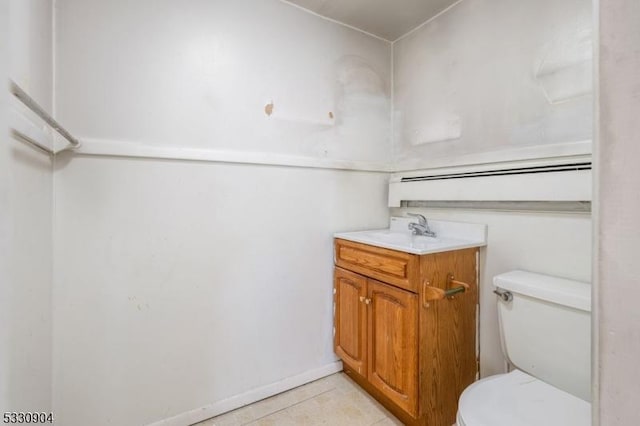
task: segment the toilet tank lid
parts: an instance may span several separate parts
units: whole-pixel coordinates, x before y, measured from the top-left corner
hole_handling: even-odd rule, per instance
[[[570,307],[589,312],[591,311],[591,285],[588,283],[519,270],[516,270],[495,276],[493,282],[494,286],[511,292]]]

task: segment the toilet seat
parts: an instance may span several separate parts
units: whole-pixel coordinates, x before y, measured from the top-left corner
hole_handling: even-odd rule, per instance
[[[591,405],[587,402],[537,379],[519,370],[515,370],[507,374],[502,374],[488,377],[473,384],[466,389],[460,397],[457,421],[457,426],[591,426]]]

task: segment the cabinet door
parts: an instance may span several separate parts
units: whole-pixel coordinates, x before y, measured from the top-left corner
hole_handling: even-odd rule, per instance
[[[417,295],[413,293],[373,280],[368,279],[368,290],[369,309],[368,318],[368,348],[369,352],[368,379],[371,384],[400,407],[414,417],[417,417],[418,385],[418,334],[417,330],[418,322]]]
[[[334,343],[334,350],[345,364],[362,375],[366,375],[366,339],[367,311],[365,302],[367,294],[367,279],[360,275],[335,267],[334,282],[334,305],[335,313],[334,324],[335,328]]]

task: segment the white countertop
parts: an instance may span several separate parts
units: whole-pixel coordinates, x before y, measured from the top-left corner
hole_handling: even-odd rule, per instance
[[[390,228],[351,232],[342,232],[334,234],[334,237],[347,240],[419,255],[485,246],[487,239],[487,226],[482,224],[474,224],[444,221],[428,220],[429,226],[436,234],[436,238],[413,235],[407,225],[412,222],[417,222],[416,218],[392,217],[390,221]]]

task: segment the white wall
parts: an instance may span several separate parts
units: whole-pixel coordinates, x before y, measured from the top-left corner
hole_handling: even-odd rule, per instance
[[[596,305],[599,346],[595,347],[599,358],[594,371],[600,381],[596,393],[599,397],[599,406],[595,407],[594,417],[604,426],[632,425],[638,422],[638,396],[640,392],[640,373],[635,366],[640,356],[640,311],[637,303],[640,293],[637,265],[637,255],[640,242],[640,197],[639,193],[640,171],[636,163],[640,155],[638,114],[640,109],[640,49],[638,42],[640,38],[640,3],[634,0],[599,1],[599,136],[597,156],[598,164],[598,215],[594,230],[600,243],[596,253],[597,301]]]
[[[188,424],[247,401],[247,392],[294,377],[307,379],[335,367],[332,346],[332,232],[385,226],[389,217],[385,201],[387,174],[289,167],[76,155],[56,161],[54,337],[54,409],[64,425],[140,425],[178,416],[174,424]],[[85,149],[144,145],[165,148],[179,156],[191,148],[268,156],[289,155],[315,160],[340,159],[385,163],[390,154],[390,44],[319,18],[277,1],[115,1],[57,0],[56,104],[61,121],[84,140]],[[273,116],[265,116],[264,105],[273,99]]]
[[[393,44],[394,115],[394,155],[397,169],[430,167],[436,164],[456,166],[471,158],[481,159],[483,163],[508,160],[515,155],[536,156],[536,152],[543,156],[566,155],[571,142],[591,139],[592,129],[591,61],[592,9],[591,0],[542,1],[464,0]],[[489,242],[482,259],[480,336],[481,352],[481,374],[485,376],[505,371],[499,340],[496,306],[491,284],[493,275],[517,268],[591,282],[591,220],[589,214],[546,213],[533,211],[518,213],[495,211],[455,209],[425,210],[430,217],[488,224]],[[392,209],[393,214],[403,213],[406,209]]]
[[[7,132],[9,124],[4,121],[10,107],[4,108],[10,97],[5,89],[2,94],[3,111],[1,127],[0,162],[0,257],[2,264],[0,268],[0,323],[3,329],[0,345],[0,379],[1,383],[0,411],[51,411],[51,355],[52,351],[51,304],[52,264],[52,164],[49,157],[31,148]],[[52,23],[51,2],[43,0],[13,0],[2,4],[2,22],[0,26],[3,30],[1,60],[3,66],[0,81],[6,82],[7,75],[17,81],[48,109],[52,105]]]
[[[0,378],[0,409],[7,410],[13,403],[9,400],[11,393],[11,383],[7,378],[6,372],[10,370],[12,365],[12,352],[10,348],[12,332],[11,325],[13,321],[9,310],[10,296],[12,291],[10,265],[7,254],[11,252],[10,230],[11,226],[11,216],[8,206],[10,190],[9,179],[9,171],[10,159],[8,147],[9,137],[8,121],[9,111],[9,94],[4,90],[0,96]],[[8,63],[9,47],[7,42],[8,38],[9,6],[7,2],[0,2],[0,81],[6,81],[9,74]]]
[[[390,44],[328,21],[276,0],[260,1],[255,0],[223,1],[196,0],[185,3],[172,0],[136,1],[59,0],[57,4],[57,86],[60,117],[81,138],[176,147],[293,154],[303,156],[378,162],[385,162],[390,154]],[[272,117],[265,115],[265,104],[274,104]]]
[[[56,225],[55,362],[54,393],[56,414],[65,425],[100,424],[136,425],[145,424],[224,400],[261,386],[328,365],[336,359],[332,349],[332,232],[384,226],[387,220],[384,189],[387,177],[383,174],[263,166],[77,157],[60,166],[56,176]]]
[[[505,371],[505,363],[501,350],[497,319],[496,297],[493,293],[492,279],[495,275],[515,269],[520,269],[583,281],[590,281],[591,271],[591,220],[588,214],[500,211],[456,209],[391,208],[392,215],[399,216],[409,212],[421,213],[430,218],[484,224],[488,224],[488,245],[481,250],[480,269],[480,369],[483,377]]]
[[[426,160],[529,146],[563,143],[591,139],[592,130],[591,61],[591,0],[530,0],[522,1],[500,0],[465,0],[395,43],[393,47],[394,81],[394,154],[400,170],[418,166]]]
[[[206,406],[199,415],[212,414],[232,396],[331,364],[335,358],[331,349],[331,232],[384,226],[389,215],[385,206],[386,174],[268,166],[78,156],[58,162],[56,173],[56,209],[54,407],[63,424],[146,424]],[[167,147],[177,153],[183,148],[364,161],[382,165],[392,161],[389,131],[390,45],[275,1],[192,1],[187,5],[165,0],[144,2],[57,0],[56,105],[62,122],[83,139],[87,152],[125,146]],[[522,146],[567,142],[591,138],[591,99],[583,82],[589,80],[589,52],[590,6],[587,0],[527,2],[467,0],[394,45],[395,159],[399,165],[419,165],[427,159]],[[426,209],[429,216],[489,224],[490,245],[483,258],[482,375],[503,371],[493,299],[489,285],[491,276],[515,267],[589,281],[590,216]],[[460,117],[461,140],[412,146],[416,130],[420,141],[457,131],[456,117]],[[265,116],[264,105],[273,100],[273,116]],[[557,90],[572,81],[570,93]]]
[[[10,75],[25,90],[46,110],[51,111],[53,94],[52,90],[53,78],[53,51],[52,46],[53,31],[52,0],[10,0],[10,18],[9,22],[11,42],[10,47]]]

